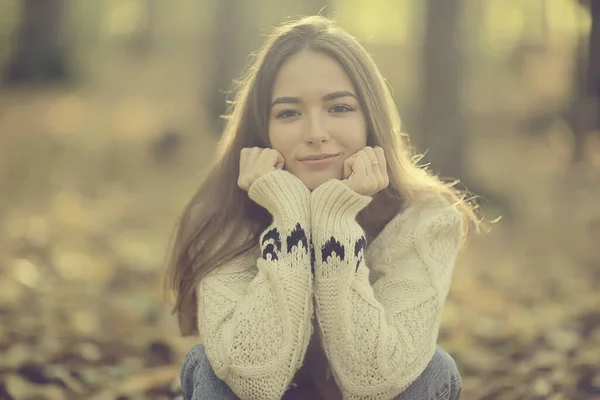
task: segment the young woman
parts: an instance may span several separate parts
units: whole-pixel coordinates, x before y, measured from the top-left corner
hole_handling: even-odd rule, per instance
[[[167,282],[177,297],[176,309],[183,335],[199,333],[200,343],[187,354],[181,376],[184,399],[248,399],[265,400],[286,398],[403,399],[459,399],[462,382],[454,360],[436,344],[443,306],[449,290],[455,259],[471,224],[478,225],[478,218],[459,192],[415,164],[414,158],[400,130],[400,120],[386,84],[370,56],[356,40],[326,17],[312,16],[284,24],[275,30],[243,77],[215,165],[181,217]]]

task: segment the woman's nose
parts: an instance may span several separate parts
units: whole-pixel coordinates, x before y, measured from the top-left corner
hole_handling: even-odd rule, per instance
[[[323,118],[320,114],[318,115],[313,115],[309,117],[308,124],[306,128],[306,140],[311,143],[327,141],[329,138],[329,133],[327,128],[323,120]]]

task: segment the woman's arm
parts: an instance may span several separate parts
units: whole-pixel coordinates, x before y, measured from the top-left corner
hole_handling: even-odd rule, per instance
[[[392,398],[406,389],[425,369],[434,354],[444,302],[449,289],[454,263],[462,237],[462,218],[458,211],[446,201],[437,198],[400,214],[389,223],[368,251],[371,269],[364,262],[365,237],[362,229],[355,219],[357,213],[369,203],[370,197],[357,194],[340,181],[332,180],[313,191],[311,204],[313,242],[316,250],[315,281],[316,312],[326,352],[336,380],[346,399],[371,399]],[[379,277],[372,287],[369,280],[369,269]]]
[[[219,268],[204,278],[199,286],[199,329],[208,357],[217,376],[226,382],[241,399],[273,400],[281,398],[301,364],[312,332],[312,278],[309,247],[310,193],[300,180],[286,171],[276,170],[256,180],[250,188],[249,195],[256,202],[270,211],[273,216],[273,222],[260,236],[260,258],[247,255]]]

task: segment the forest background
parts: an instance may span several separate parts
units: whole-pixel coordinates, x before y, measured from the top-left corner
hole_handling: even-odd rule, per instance
[[[159,290],[169,243],[177,217],[199,184],[213,157],[225,110],[227,90],[272,27],[289,17],[319,13],[333,16],[367,47],[389,83],[413,144],[433,170],[446,177],[458,177],[466,187],[486,199],[482,206],[489,219],[503,216],[486,235],[474,236],[457,263],[451,293],[445,308],[439,344],[455,358],[464,380],[464,399],[600,399],[600,29],[600,1],[552,0],[169,0],[1,0],[0,9],[0,399],[171,399],[179,395],[178,376],[182,358],[198,339],[179,337],[176,323]]]

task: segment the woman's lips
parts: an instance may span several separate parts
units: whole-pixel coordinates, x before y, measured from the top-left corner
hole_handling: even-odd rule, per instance
[[[303,160],[299,161],[305,165],[319,167],[326,166],[339,157],[339,153],[335,155],[323,158],[315,159]]]

